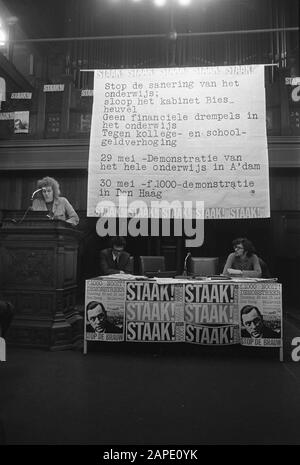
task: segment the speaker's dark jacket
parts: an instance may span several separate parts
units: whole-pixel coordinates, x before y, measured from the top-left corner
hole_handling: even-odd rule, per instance
[[[119,255],[118,261],[113,260],[112,248],[108,248],[101,251],[99,256],[100,274],[101,275],[115,274],[121,272],[119,271],[123,271],[126,273],[130,273],[130,254],[124,251]]]

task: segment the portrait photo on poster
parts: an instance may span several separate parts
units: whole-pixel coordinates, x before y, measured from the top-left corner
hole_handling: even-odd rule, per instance
[[[29,111],[23,111],[21,112],[15,112],[14,115],[14,133],[28,133],[29,131]]]
[[[88,302],[86,306],[85,323],[85,334],[87,340],[102,340],[111,341],[123,340],[124,312],[119,310],[118,306],[109,305],[107,302],[103,302],[99,300],[93,300]]]

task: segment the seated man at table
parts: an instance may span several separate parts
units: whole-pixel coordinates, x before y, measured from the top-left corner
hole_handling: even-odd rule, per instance
[[[241,334],[242,337],[263,338],[280,338],[280,333],[275,331],[269,327],[264,324],[263,318],[261,313],[257,307],[252,305],[247,305],[242,308],[241,313],[241,322],[244,328],[244,330],[242,327]]]
[[[130,266],[130,255],[125,250],[126,245],[126,241],[124,237],[117,236],[111,239],[111,247],[103,250],[100,253],[100,274],[103,275],[115,274],[124,273],[131,273]]]

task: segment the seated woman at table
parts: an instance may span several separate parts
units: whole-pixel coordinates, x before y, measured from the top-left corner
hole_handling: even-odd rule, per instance
[[[74,226],[78,224],[79,220],[78,216],[73,207],[65,197],[60,197],[60,192],[59,183],[53,178],[49,177],[45,177],[37,182],[37,189],[35,197],[32,204],[32,210],[37,211],[48,211],[48,215],[50,219],[54,219],[66,221]]]
[[[223,270],[223,274],[232,277],[261,277],[262,272],[258,257],[255,253],[254,245],[246,238],[238,238],[232,241],[234,252],[229,254]]]

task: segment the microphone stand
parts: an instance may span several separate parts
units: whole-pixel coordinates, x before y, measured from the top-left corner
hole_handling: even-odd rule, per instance
[[[187,276],[188,275],[187,270],[187,262],[188,258],[192,255],[190,254],[192,253],[188,252],[185,258],[184,263],[183,271],[182,275],[185,276]]]
[[[29,211],[33,209],[32,204],[32,203],[34,199],[35,194],[36,194],[41,191],[42,191],[42,188],[40,188],[33,192],[33,193],[31,197],[31,205],[28,207],[23,216],[20,220],[21,221],[14,221],[15,223],[20,224],[23,222],[27,215]]]
[[[38,192],[42,191],[42,188],[38,188],[40,189],[35,190],[32,195],[31,198],[31,204],[26,210],[23,216],[19,221],[16,219],[11,218],[13,219],[8,218],[8,220],[12,221],[15,224],[21,224],[23,222],[27,215],[30,210],[33,210],[32,202],[33,202],[35,196]],[[48,215],[47,216],[51,219]]]
[[[29,206],[25,212],[23,216],[20,221],[16,222],[19,224],[21,224],[24,220],[28,213],[28,211],[32,210],[32,206]]]

